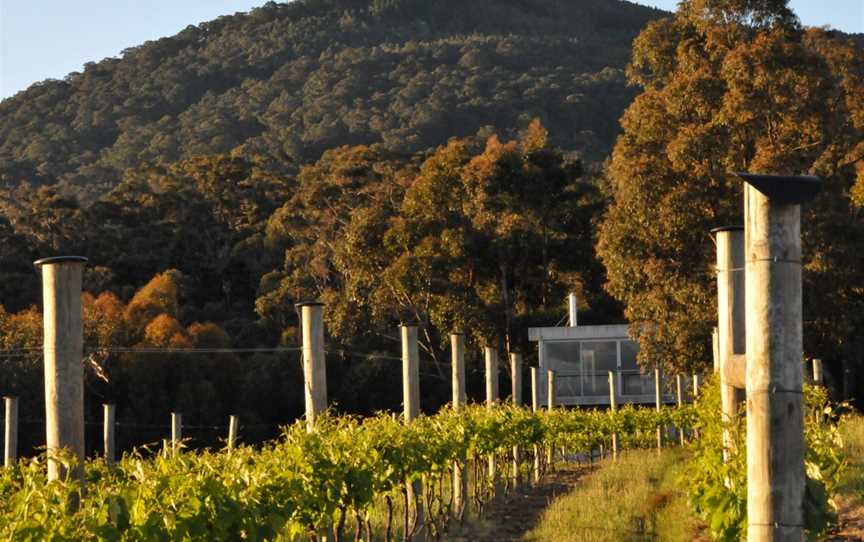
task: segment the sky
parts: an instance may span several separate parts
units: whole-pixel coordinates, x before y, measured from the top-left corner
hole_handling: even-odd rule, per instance
[[[852,33],[864,33],[864,0],[790,0],[789,5],[805,26],[820,26],[827,25],[833,28]],[[679,0],[631,0],[636,3],[647,5],[674,12]]]
[[[266,0],[0,0],[0,99],[10,96],[36,82],[49,78],[59,79],[71,72],[81,70],[84,63],[119,55],[122,50],[155,39],[175,34],[190,24],[196,24],[240,11],[246,11],[263,4]],[[791,0],[790,4],[804,24],[816,26],[828,25],[848,32],[864,32],[864,0]],[[638,3],[674,11],[678,0],[637,0]]]

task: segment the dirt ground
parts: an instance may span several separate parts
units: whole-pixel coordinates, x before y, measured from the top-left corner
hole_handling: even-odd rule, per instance
[[[839,524],[835,531],[828,536],[821,539],[821,542],[856,541],[864,541],[864,507],[859,501],[846,497],[839,499],[838,505],[839,519]]]

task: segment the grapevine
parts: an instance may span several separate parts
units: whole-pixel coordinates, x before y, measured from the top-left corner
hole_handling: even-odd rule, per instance
[[[691,407],[655,409],[625,407],[616,412],[557,409],[535,413],[523,408],[470,406],[457,412],[450,409],[405,424],[386,413],[366,418],[329,414],[320,418],[311,434],[301,420],[285,428],[280,438],[259,447],[242,446],[222,451],[182,451],[175,455],[143,449],[125,455],[115,466],[98,459],[86,462],[84,491],[74,479],[47,482],[44,456],[22,461],[17,467],[0,471],[0,540],[78,540],[93,539],[119,541],[170,540],[301,540],[328,532],[336,541],[352,523],[354,539],[372,538],[371,513],[376,503],[386,502],[388,511],[382,539],[394,537],[394,502],[407,503],[406,483],[423,479],[425,489],[414,504],[424,504],[428,532],[438,536],[446,530],[451,514],[448,487],[453,461],[467,459],[473,467],[474,500],[479,509],[491,498],[493,484],[509,478],[512,447],[548,449],[590,450],[608,442],[616,432],[628,446],[650,445],[657,427],[683,426],[695,419]],[[498,457],[494,481],[486,470],[476,466],[488,456]],[[82,494],[77,509],[69,510],[73,494]],[[64,455],[62,459],[69,467],[75,459]]]

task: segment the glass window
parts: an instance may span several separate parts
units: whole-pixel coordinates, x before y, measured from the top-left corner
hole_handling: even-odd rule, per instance
[[[545,356],[550,368],[553,368],[560,371],[580,371],[579,354],[579,343],[574,341],[562,342],[545,342]]]
[[[580,360],[582,361],[583,370],[586,374],[597,373],[605,373],[611,370],[617,370],[617,341],[599,341],[597,342],[581,342]]]
[[[621,369],[624,371],[638,370],[639,368],[636,360],[638,353],[638,343],[630,340],[621,340]]]

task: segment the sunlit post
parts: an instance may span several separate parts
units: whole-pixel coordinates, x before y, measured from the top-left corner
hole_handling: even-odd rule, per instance
[[[61,256],[38,260],[34,263],[42,272],[44,316],[44,355],[46,418],[46,444],[48,452],[48,480],[56,480],[63,477],[61,463],[52,457],[62,448],[71,451],[77,459],[74,476],[83,482],[85,453],[84,430],[83,355],[83,335],[81,298],[83,269],[88,259],[78,256]]]
[[[744,192],[747,337],[746,341],[747,441],[747,512],[748,524],[747,541],[752,542],[801,541],[804,537],[803,516],[805,490],[803,386],[803,337],[800,216],[800,204],[813,198],[821,187],[821,180],[815,177],[785,177],[739,174],[746,182]]]

